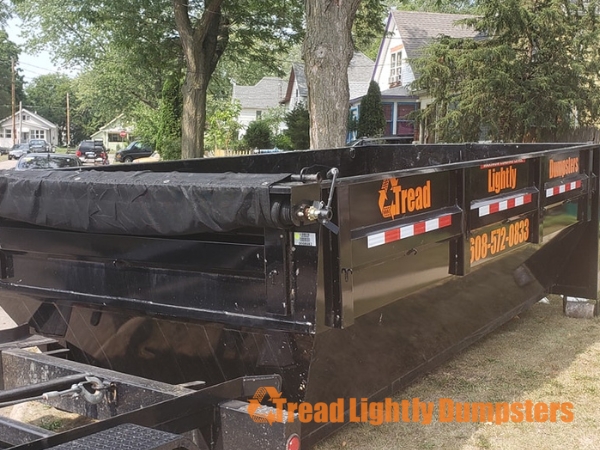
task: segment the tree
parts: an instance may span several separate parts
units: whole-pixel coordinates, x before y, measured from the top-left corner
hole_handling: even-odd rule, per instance
[[[32,48],[50,46],[58,57],[72,64],[80,63],[98,70],[106,54],[121,55],[121,74],[144,72],[140,85],[145,86],[145,81],[152,81],[155,108],[165,79],[173,68],[183,64],[187,69],[183,87],[182,144],[183,158],[203,156],[204,132],[206,121],[206,97],[210,79],[225,51],[232,51],[242,60],[262,61],[268,67],[272,67],[274,56],[302,39],[302,2],[298,0],[194,0],[133,0],[129,2],[97,0],[13,0],[20,15],[24,18],[31,33],[29,44]],[[140,102],[148,99],[147,95],[139,95]],[[135,84],[127,82],[126,86],[135,88]]]
[[[11,15],[10,4],[7,0],[0,0],[0,25],[5,25],[7,20],[9,19]]]
[[[374,60],[377,56],[382,37],[385,29],[385,20],[388,14],[388,9],[384,3],[378,0],[361,0],[356,15],[353,25],[352,32],[355,48],[370,58]]]
[[[235,102],[227,101],[211,101],[209,97],[209,104],[214,103],[213,111],[208,118],[208,126],[206,132],[206,138],[215,151],[220,148],[229,149],[231,142],[237,139],[238,133],[241,126],[236,120],[241,110],[241,105],[239,101]]]
[[[77,102],[72,85],[72,80],[66,75],[54,74],[40,76],[32,80],[26,88],[27,96],[27,101],[23,106],[28,109],[34,111],[46,119],[58,125],[64,135],[66,138],[67,98],[67,94],[70,94],[69,105],[73,110],[77,110]]]
[[[290,138],[293,149],[308,149],[310,146],[310,121],[308,111],[303,103],[298,103],[286,116],[285,121],[287,128],[286,133]]]
[[[199,17],[190,9],[186,0],[173,0],[176,22],[187,66],[186,78],[183,90],[182,143],[182,153],[184,157],[198,157],[203,155],[207,86],[218,62],[232,38],[238,33],[240,39],[248,39],[245,46],[248,53],[252,54],[259,44],[266,44],[276,51],[285,47],[297,33],[298,28],[285,28],[290,25],[299,25],[298,16],[294,16],[300,5],[294,2],[265,2],[209,0],[204,1],[204,9]],[[263,14],[266,9],[270,14]]]
[[[463,14],[476,12],[478,2],[473,0],[390,0],[390,5],[402,10],[411,10],[429,12],[452,13],[461,13]]]
[[[249,124],[245,134],[244,138],[249,148],[254,149],[258,148],[259,149],[270,148],[272,144],[272,134],[270,129],[269,124],[264,121],[256,120]]]
[[[347,71],[354,52],[354,48],[351,31],[360,0],[349,0],[341,2],[316,0],[306,0],[306,35],[303,46],[303,54],[308,91],[308,107],[310,119],[310,136],[311,148],[316,149],[331,148],[343,146],[346,140],[347,114],[349,107],[349,89]]]
[[[382,136],[385,130],[386,122],[381,98],[381,94],[379,86],[375,81],[371,81],[366,95],[361,101],[357,132],[359,138],[364,137],[375,137]]]
[[[20,53],[19,49],[16,44],[9,40],[6,31],[0,29],[0,117],[5,118],[12,115],[12,72],[11,61],[14,61],[15,67],[15,89],[16,105],[20,101],[24,101],[25,97],[23,88],[24,84],[23,77],[19,72],[18,65],[18,57]]]
[[[418,118],[443,141],[470,141],[480,139],[481,130],[488,130],[487,139],[507,141],[555,140],[563,130],[579,125],[593,124],[598,116],[600,97],[597,87],[600,60],[598,58],[598,2],[511,0],[500,2],[493,0],[481,0],[479,4],[482,15],[469,21],[486,39],[468,39],[458,40],[445,37],[428,47],[424,56],[415,62],[415,69],[420,75],[414,87],[428,92],[435,100],[431,106],[419,113]]]

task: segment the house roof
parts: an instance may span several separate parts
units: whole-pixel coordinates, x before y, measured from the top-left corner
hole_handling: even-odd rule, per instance
[[[375,62],[362,53],[356,51],[348,67],[348,79],[349,83],[365,84],[366,82],[367,88],[372,76]]]
[[[21,113],[27,113],[32,117],[38,122],[46,126],[48,129],[53,128],[57,128],[58,126],[50,121],[35,113],[23,107],[20,111],[15,112],[15,116]],[[0,125],[5,123],[6,121],[11,120],[12,122],[12,115],[0,120]]]
[[[381,91],[381,96],[382,98],[387,97],[413,97],[413,96],[412,92],[408,90],[405,86],[395,86],[395,87],[385,90]]]
[[[299,97],[308,97],[308,91],[307,82],[304,69],[304,64],[298,63],[292,63],[292,72],[294,73],[294,77],[297,83],[299,91]],[[291,85],[290,88],[291,90]]]
[[[288,82],[283,79],[275,77],[264,77],[255,86],[244,86],[234,85],[232,98],[239,100],[243,109],[266,109],[278,106],[280,102],[284,97]]]
[[[349,64],[348,71],[348,75],[349,89],[350,93],[349,98],[352,99],[364,96],[368,89],[372,76],[375,64],[372,60],[365,55],[359,52],[355,52],[353,57]],[[304,67],[304,64],[298,63],[293,63],[289,83],[285,97],[281,102],[287,102],[291,98],[293,85],[295,79],[298,86],[299,93],[299,97],[308,98],[308,90]]]
[[[474,18],[474,15],[436,13],[393,10],[391,14],[401,37],[408,58],[413,58],[418,56],[420,50],[431,42],[432,40],[441,36],[447,36],[455,38],[475,38],[479,33],[473,29],[463,25],[458,24],[455,22],[468,18]]]

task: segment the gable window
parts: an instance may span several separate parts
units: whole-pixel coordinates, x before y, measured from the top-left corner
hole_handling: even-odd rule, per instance
[[[402,80],[401,77],[402,69],[401,64],[402,66],[402,50],[391,54],[391,65],[389,83],[392,86],[400,85]]]
[[[29,121],[31,118],[31,116],[27,114],[22,114],[22,118],[21,116],[22,121]]]

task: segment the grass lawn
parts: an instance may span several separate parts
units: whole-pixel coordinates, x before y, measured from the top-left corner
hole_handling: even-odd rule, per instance
[[[438,405],[439,398],[448,398],[456,402],[549,402],[572,403],[573,420],[569,424],[561,421],[506,423],[498,425],[491,423],[440,423],[437,408],[431,425],[398,422],[376,426],[365,424],[350,424],[317,446],[317,450],[352,449],[463,449],[600,449],[600,433],[598,427],[598,414],[600,407],[600,319],[569,319],[562,314],[562,299],[553,295],[549,304],[540,303],[469,348],[444,365],[392,398],[398,402],[415,398]]]

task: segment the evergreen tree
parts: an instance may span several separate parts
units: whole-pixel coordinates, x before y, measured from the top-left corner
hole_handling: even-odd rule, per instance
[[[261,149],[270,148],[272,145],[272,134],[270,129],[269,124],[264,121],[257,120],[250,123],[245,134],[244,138],[249,148],[254,149]]]
[[[443,37],[428,47],[423,57],[414,61],[413,68],[419,76],[412,88],[427,91],[435,100],[432,105],[418,114],[418,118],[429,126],[429,131],[445,142],[475,141],[482,138],[508,142],[556,140],[562,131],[576,126],[593,124],[598,115],[600,96],[597,86],[600,61],[597,56],[599,49],[598,1],[580,2],[517,0],[482,0],[477,3],[482,16],[466,21],[480,32],[481,39],[454,39]],[[483,129],[487,130],[487,136],[480,135]]]
[[[310,148],[310,120],[308,111],[303,103],[298,103],[286,116],[285,121],[287,128],[286,134],[289,136],[293,149],[301,150]]]
[[[162,97],[159,108],[158,131],[156,138],[156,149],[161,155],[163,159],[177,159],[181,158],[181,120],[183,108],[183,100],[181,92],[182,79],[179,73],[174,73],[165,81],[162,92]]]
[[[386,122],[381,99],[381,94],[379,86],[375,81],[371,81],[366,95],[362,100],[360,106],[358,122],[358,138],[383,136],[385,130]]]

